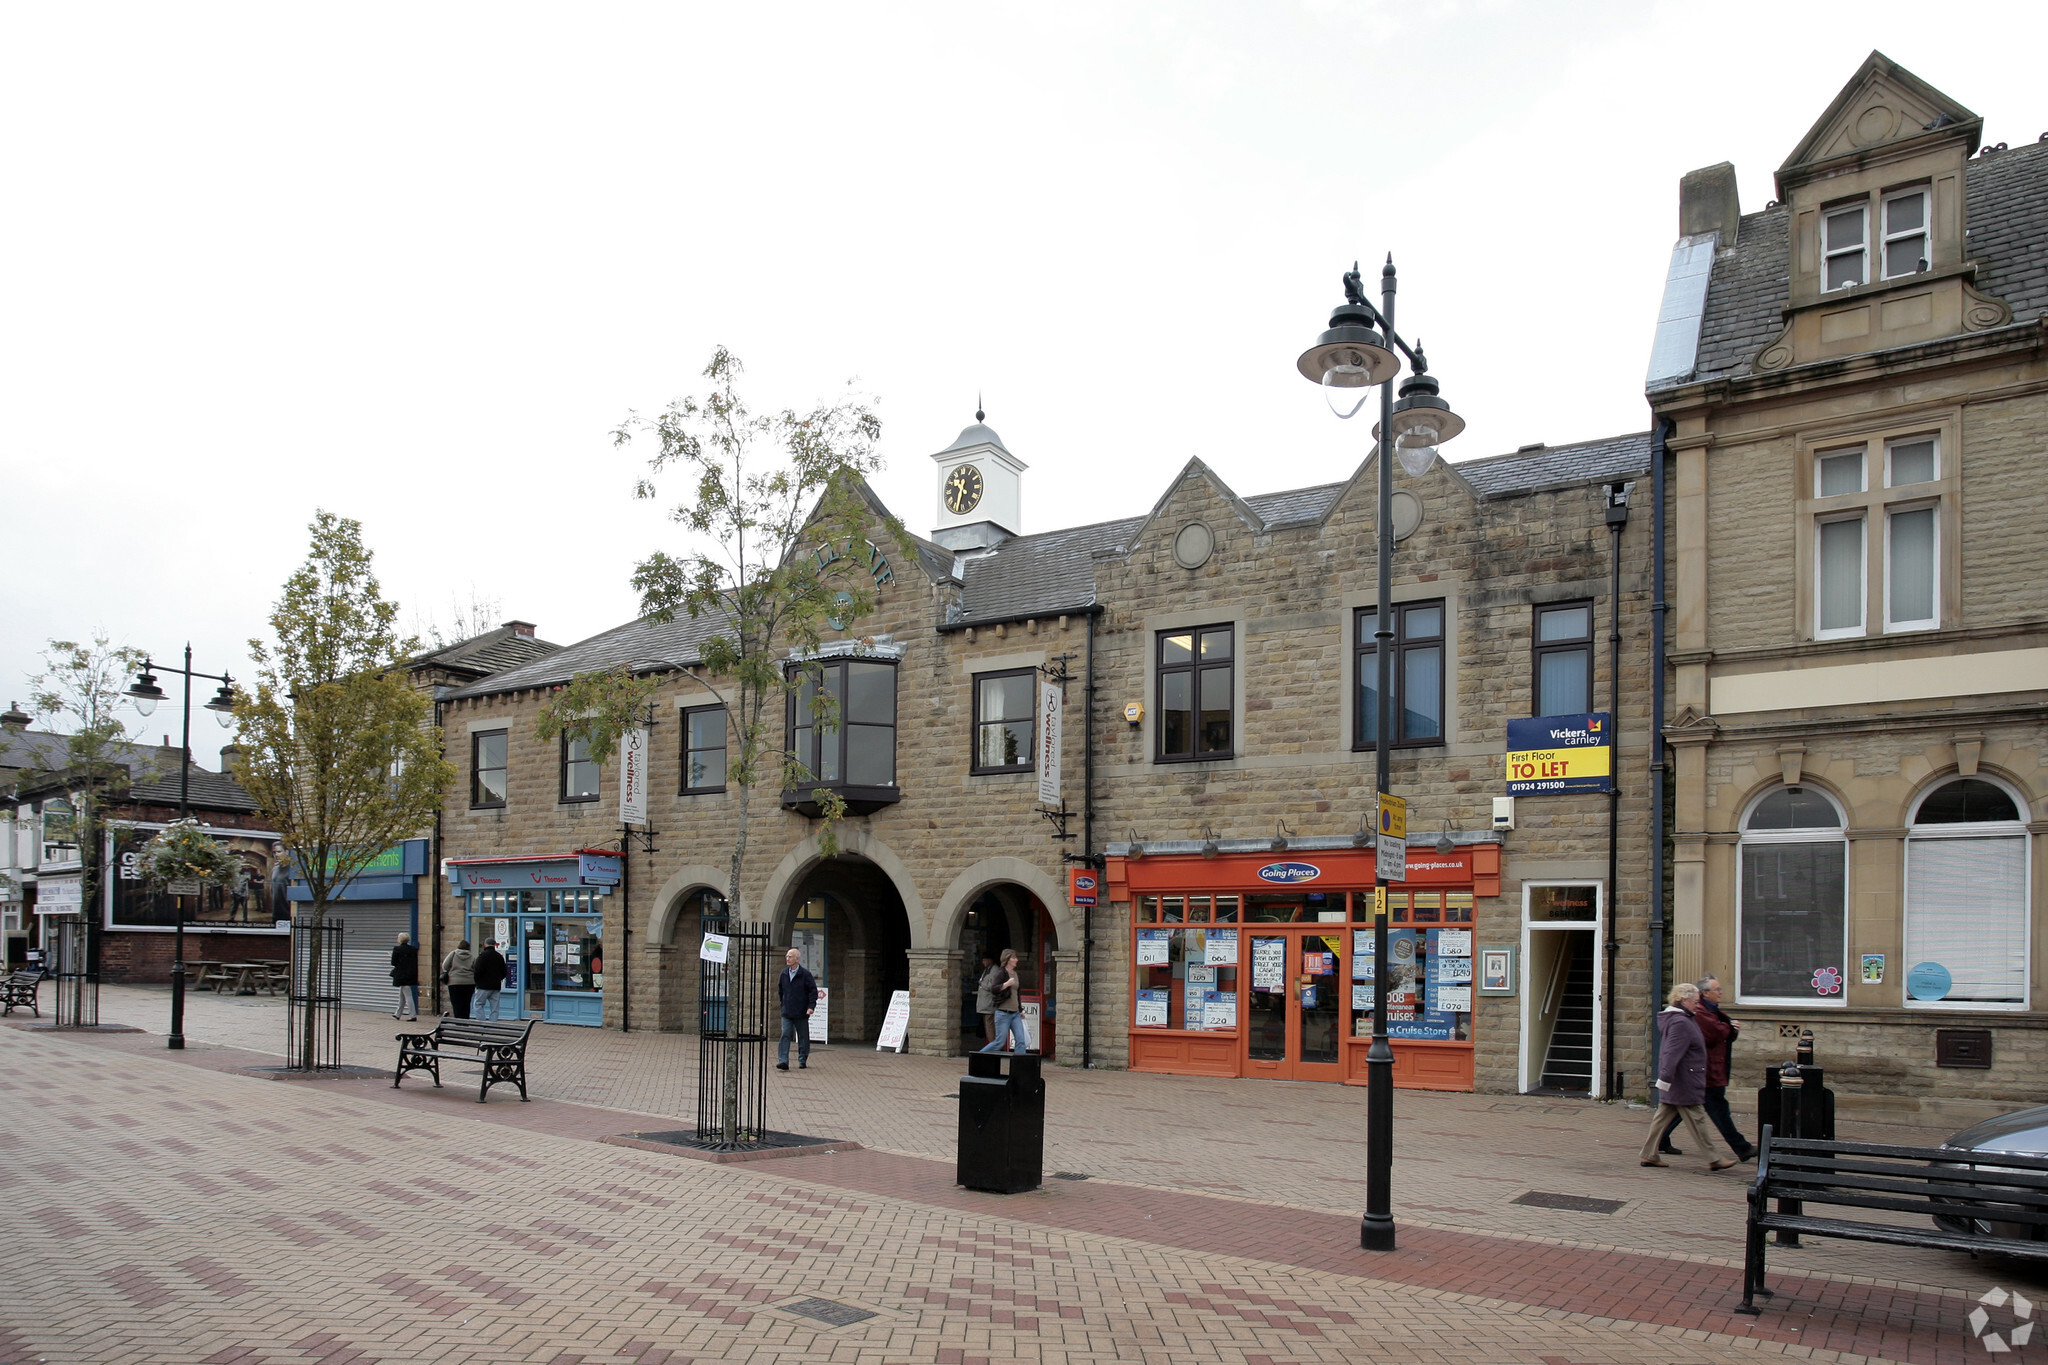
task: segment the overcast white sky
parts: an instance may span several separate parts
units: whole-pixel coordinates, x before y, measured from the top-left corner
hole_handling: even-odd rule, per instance
[[[631,618],[630,565],[672,535],[654,508],[628,499],[642,457],[607,440],[619,418],[692,390],[714,343],[744,358],[758,404],[806,404],[856,377],[881,399],[889,464],[879,490],[915,531],[932,525],[934,464],[985,396],[989,422],[1027,465],[1024,531],[1143,512],[1191,454],[1248,494],[1344,478],[1363,454],[1367,423],[1338,423],[1292,365],[1338,300],[1341,271],[1392,251],[1403,273],[1399,326],[1424,339],[1447,398],[1471,421],[1453,459],[1640,429],[1643,372],[1685,170],[1732,159],[1747,210],[1771,198],[1770,174],[1873,46],[1986,117],[1986,141],[2031,142],[2048,127],[2040,63],[2048,6],[1978,3],[1949,17],[1924,5],[1352,3],[1255,4],[13,5],[0,12],[0,260],[0,519],[11,564],[0,585],[0,700],[24,694],[42,640],[95,632],[169,657],[189,637],[200,669],[238,671],[319,506],[363,520],[388,594],[442,619],[474,590],[566,644]]]

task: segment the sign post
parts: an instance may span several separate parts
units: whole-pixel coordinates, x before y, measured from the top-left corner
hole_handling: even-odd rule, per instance
[[[1378,797],[1378,829],[1376,849],[1376,861],[1379,881],[1406,881],[1407,824],[1405,799],[1383,792]]]

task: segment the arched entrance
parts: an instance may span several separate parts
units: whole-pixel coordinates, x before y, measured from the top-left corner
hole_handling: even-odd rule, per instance
[[[860,855],[844,853],[817,861],[796,880],[775,915],[776,941],[795,947],[828,995],[827,1024],[821,1040],[851,1043],[871,1042],[877,1037],[892,993],[910,988],[909,958],[912,936],[906,909],[894,881],[879,865]]]
[[[1041,1053],[1054,1053],[1057,1012],[1057,929],[1043,902],[1029,890],[1014,883],[1001,883],[982,890],[969,904],[961,922],[956,945],[965,964],[960,1022],[960,1044],[963,1052],[981,1048],[987,1035],[989,1017],[978,1013],[977,990],[981,977],[1007,948],[1019,953],[1019,972],[1028,1024],[1038,1034]]]

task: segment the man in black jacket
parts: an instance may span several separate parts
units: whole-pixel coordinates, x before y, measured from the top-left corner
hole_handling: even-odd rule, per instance
[[[472,968],[476,989],[473,1013],[474,1018],[496,1020],[500,1018],[500,995],[508,977],[508,964],[493,940],[486,939],[482,950],[476,957]]]
[[[814,976],[802,965],[799,950],[792,948],[786,952],[786,965],[779,982],[782,1021],[777,1069],[788,1071],[791,1037],[795,1036],[799,1042],[798,1069],[807,1069],[811,1040],[809,1034],[809,1016],[815,1011],[817,988]]]

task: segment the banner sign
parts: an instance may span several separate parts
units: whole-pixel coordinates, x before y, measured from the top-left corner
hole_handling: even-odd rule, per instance
[[[1063,705],[1063,693],[1056,687],[1049,683],[1041,685],[1038,721],[1038,800],[1043,806],[1058,807],[1062,804],[1061,744]]]
[[[1605,792],[1612,790],[1612,727],[1609,713],[1582,713],[1507,721],[1506,790],[1511,795]]]
[[[620,779],[620,819],[623,824],[645,824],[647,820],[647,792],[648,732],[644,729],[633,729],[625,732],[621,738],[619,753]]]
[[[83,912],[82,874],[78,876],[42,878],[37,885],[36,913],[46,915],[79,915]]]
[[[621,855],[608,853],[584,851],[579,853],[579,874],[582,884],[589,886],[618,886],[621,879]]]

